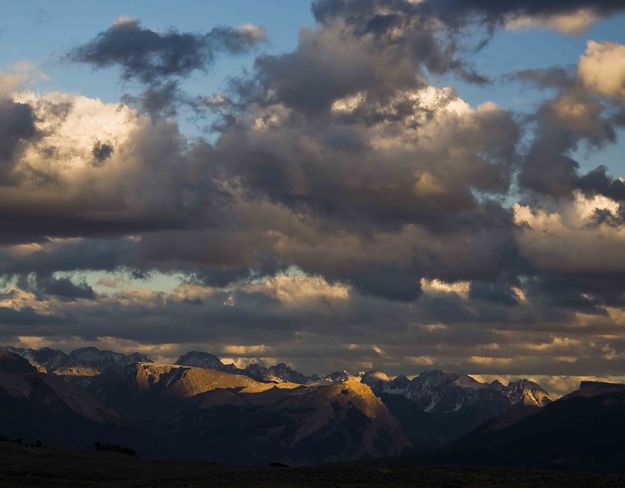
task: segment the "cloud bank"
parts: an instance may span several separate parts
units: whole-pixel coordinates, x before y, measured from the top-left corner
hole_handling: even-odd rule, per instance
[[[590,41],[575,69],[532,69],[512,75],[508,82],[532,84],[545,92],[534,113],[520,114],[486,100],[475,106],[461,99],[453,87],[435,85],[437,75],[483,85],[491,80],[473,67],[469,50],[480,49],[499,28],[544,27],[572,34],[624,9],[622,2],[482,2],[383,0],[325,0],[312,3],[316,26],[302,29],[295,50],[280,54],[257,53],[252,71],[231,82],[225,93],[194,97],[184,92],[182,80],[195,72],[207,72],[217,56],[247,53],[266,39],[259,26],[216,27],[205,33],[157,32],[125,17],[68,54],[70,60],[99,69],[118,67],[122,79],[139,81],[140,92],[112,105],[76,94],[28,92],[15,72],[0,76],[0,269],[4,290],[0,296],[0,337],[3,342],[70,346],[89,343],[148,351],[170,358],[192,343],[237,361],[283,359],[305,370],[379,367],[397,374],[437,366],[485,375],[615,376],[624,366],[625,281],[623,180],[600,167],[584,172],[576,158],[581,147],[593,152],[615,142],[624,120],[622,44]],[[180,105],[212,111],[213,137],[187,137],[175,116]]]

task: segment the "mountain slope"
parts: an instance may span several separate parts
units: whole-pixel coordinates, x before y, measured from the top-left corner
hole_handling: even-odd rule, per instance
[[[593,470],[625,471],[625,386],[618,388],[597,389],[592,385],[583,385],[577,393],[551,403],[541,410],[507,427],[496,429],[480,429],[470,434],[439,453],[438,460],[442,462],[493,464],[511,466],[582,469]],[[594,388],[594,392],[582,391],[589,387]]]
[[[307,376],[291,368],[284,363],[279,363],[268,368],[255,363],[249,365],[242,369],[237,367],[232,364],[224,364],[216,355],[208,353],[196,351],[192,351],[183,355],[176,361],[176,365],[180,365],[204,368],[235,374],[244,375],[260,382],[271,382],[275,383],[284,382],[302,384],[308,383],[312,380],[318,379],[318,376]]]
[[[221,390],[214,390],[198,396],[198,410],[188,409],[161,425],[181,447],[202,454],[207,459],[226,463],[239,462],[254,464],[278,461],[293,464],[305,464],[397,455],[409,444],[397,420],[392,417],[384,405],[367,386],[353,379],[341,384],[287,389],[272,388],[261,392],[231,391],[226,395]]]
[[[82,447],[91,446],[95,440],[118,440],[126,435],[120,427],[121,420],[118,414],[81,389],[58,378],[40,373],[23,358],[16,354],[0,350],[0,417],[2,421],[0,428],[0,435],[8,437],[20,437],[32,440],[40,440],[49,445],[56,445]]]
[[[400,421],[405,433],[409,436],[416,451],[424,451],[446,445],[465,435],[484,423],[500,416],[514,405],[535,400],[535,406],[542,405],[548,394],[534,383],[524,380],[512,382],[507,386],[497,382],[491,384],[479,382],[470,376],[446,371],[434,370],[424,372],[411,380],[403,375],[392,379],[382,371],[373,371],[363,374],[361,381],[371,386],[373,390],[383,401],[393,415]]]
[[[306,376],[282,363],[269,367],[252,364],[243,369],[224,363],[215,355],[194,351],[184,354],[173,364],[153,363],[140,354],[123,354],[91,348],[79,349],[68,354],[52,349],[13,349],[18,355],[5,348],[0,359],[0,405],[12,425],[4,434],[28,436],[35,432],[58,445],[77,445],[110,439],[134,447],[139,453],[237,463],[263,463],[276,460],[292,464],[341,461],[399,455],[409,449],[420,452],[447,445],[484,424],[483,431],[503,429],[549,402],[548,394],[534,383],[522,379],[507,385],[482,383],[469,376],[445,371],[427,371],[411,379],[404,376],[393,378],[378,370],[354,376],[344,370],[323,376]],[[67,431],[80,433],[80,437],[69,442],[65,437]]]
[[[94,347],[87,347],[74,350],[67,354],[57,349],[43,348],[38,350],[26,348],[7,347],[2,349],[9,352],[15,353],[27,360],[34,366],[42,371],[59,375],[86,376],[92,376],[105,371],[117,369],[135,362],[152,362],[147,356],[139,353],[133,353],[128,355],[112,351],[100,350]]]
[[[126,379],[129,385],[139,390],[146,390],[155,391],[181,398],[189,398],[216,389],[236,389],[240,391],[250,393],[264,391],[275,386],[282,388],[293,388],[298,385],[284,382],[277,385],[258,382],[246,376],[238,375],[211,369],[173,365],[150,363],[135,363],[125,368]]]
[[[517,381],[512,381],[505,385],[496,380],[491,383],[491,386],[505,395],[509,398],[512,405],[521,405],[537,407],[543,407],[553,401],[552,396],[537,384],[527,379],[521,379]]]

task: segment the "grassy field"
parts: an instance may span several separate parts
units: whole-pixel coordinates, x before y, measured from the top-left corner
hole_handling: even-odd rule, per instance
[[[426,487],[524,487],[608,487],[625,486],[625,477],[609,475],[460,467],[371,464],[347,464],[302,468],[270,467],[250,468],[194,463],[184,463],[139,459],[112,452],[80,451],[29,448],[9,443],[0,443],[0,488],[19,487],[250,487]]]

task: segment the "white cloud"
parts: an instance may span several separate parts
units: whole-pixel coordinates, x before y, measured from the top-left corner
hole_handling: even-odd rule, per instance
[[[548,270],[554,270],[586,272],[625,271],[625,226],[615,227],[604,223],[598,224],[592,221],[597,209],[618,216],[619,204],[603,196],[587,197],[577,192],[572,200],[565,200],[553,211],[515,204],[513,208],[515,223],[520,226],[515,234],[522,254],[533,262],[536,267]]]
[[[329,283],[321,277],[301,274],[291,274],[281,273],[272,277],[268,277],[243,285],[242,289],[247,292],[260,293],[274,297],[285,305],[294,306],[311,306],[325,301],[334,302],[339,302],[347,300],[350,294],[350,288],[342,284]]]
[[[578,71],[581,81],[589,88],[603,95],[616,97],[625,99],[625,45],[608,42],[597,42],[590,40],[587,44],[587,49],[580,59],[578,66]]]
[[[21,62],[7,68],[4,72],[0,72],[0,97],[5,97],[9,96],[15,91],[27,85],[33,85],[41,81],[47,80],[48,78],[42,70],[35,64],[28,62]]]
[[[423,290],[426,294],[445,294],[454,293],[467,300],[470,290],[470,282],[466,281],[450,282],[450,283],[437,279],[430,280],[422,278],[420,283]]]
[[[519,16],[509,19],[506,24],[506,28],[512,30],[516,30],[528,28],[544,28],[556,30],[563,33],[570,34],[578,34],[586,30],[599,20],[601,19],[592,9],[580,9],[571,13],[542,16]]]

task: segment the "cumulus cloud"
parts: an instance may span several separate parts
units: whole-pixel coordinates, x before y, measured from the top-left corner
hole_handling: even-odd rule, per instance
[[[7,68],[0,72],[0,98],[8,97],[15,91],[26,86],[31,86],[48,78],[38,66],[29,62],[21,62]]]
[[[548,91],[534,112],[519,114],[490,102],[468,103],[450,86],[435,86],[434,79],[488,82],[470,66],[471,53],[481,48],[496,28],[538,25],[573,33],[622,8],[621,2],[540,2],[323,0],[312,3],[316,25],[301,30],[297,46],[287,54],[259,54],[250,72],[232,81],[223,92],[191,100],[181,79],[209,69],[217,55],[247,52],[265,39],[264,31],[257,26],[217,27],[203,34],[151,30],[126,17],[69,54],[70,59],[99,68],[117,66],[123,80],[139,81],[142,90],[112,104],[79,95],[25,91],[27,77],[14,73],[0,78],[0,302],[0,338],[8,343],[57,345],[65,349],[84,344],[145,352],[170,360],[188,348],[209,350],[237,362],[286,360],[308,372],[379,367],[394,375],[437,366],[474,373],[550,377],[617,374],[625,364],[623,238],[624,181],[601,167],[584,172],[574,155],[616,142],[619,118],[606,100],[619,101],[618,44],[590,43],[577,68],[528,69],[513,77]],[[175,118],[180,104],[215,111],[212,137],[186,137]]]
[[[602,42],[588,41],[586,51],[580,59],[578,67],[578,72],[581,80],[588,88],[606,96],[625,99],[625,45],[609,42]]]
[[[399,92],[386,103],[339,99],[335,101],[331,122],[323,127],[281,104],[259,107],[249,107],[232,129],[224,131],[216,149],[225,177],[239,177],[244,191],[266,195],[276,202],[355,222],[361,220],[390,224],[427,223],[435,214],[478,211],[479,204],[472,195],[473,190],[491,194],[506,193],[514,165],[518,129],[510,114],[490,103],[473,109],[455,97],[433,95],[430,89],[425,92],[417,91]],[[351,111],[341,108],[351,102]],[[434,103],[427,102],[428,97],[436,99]],[[454,172],[457,178],[448,178]]]
[[[31,239],[44,236],[79,236],[141,231],[147,229],[180,227],[194,210],[210,213],[211,198],[220,199],[218,190],[210,185],[210,181],[195,179],[190,172],[200,164],[186,159],[183,147],[184,141],[175,122],[145,118],[126,105],[108,104],[82,96],[58,93],[40,95],[30,92],[22,92],[0,105],[0,114],[8,120],[0,130],[0,137],[4,142],[2,172],[6,183],[0,196],[0,218],[5,224],[0,234],[31,234]]]
[[[34,139],[37,134],[37,129],[35,125],[35,116],[32,107],[28,104],[17,102],[10,99],[0,99],[0,182],[5,182],[10,177],[15,165],[14,159],[21,147],[30,140]]]
[[[570,195],[579,188],[587,192],[608,192],[612,195],[618,192],[618,182],[613,184],[609,177],[601,167],[596,168],[585,175],[580,173],[580,164],[572,155],[581,149],[592,150],[600,149],[617,141],[617,130],[622,124],[620,112],[610,105],[606,105],[605,100],[597,96],[597,90],[588,88],[588,83],[583,74],[587,60],[588,52],[579,60],[577,76],[569,70],[561,68],[552,68],[541,70],[525,70],[515,74],[518,80],[544,88],[555,90],[555,96],[542,102],[535,114],[531,116],[534,123],[533,140],[522,162],[519,183],[527,189],[544,196],[559,198]]]
[[[515,222],[519,225],[518,238],[521,253],[527,257],[538,269],[555,270],[566,273],[571,271],[575,273],[623,273],[625,260],[624,248],[625,238],[625,226],[615,225],[597,220],[598,216],[608,215],[617,218],[620,211],[619,203],[602,196],[588,197],[576,192],[574,199],[563,201],[557,209],[551,212],[544,209],[535,209],[515,203],[514,212]]]

